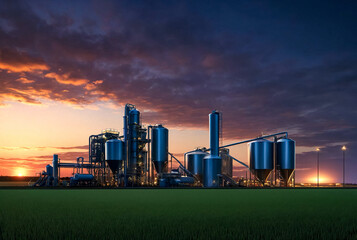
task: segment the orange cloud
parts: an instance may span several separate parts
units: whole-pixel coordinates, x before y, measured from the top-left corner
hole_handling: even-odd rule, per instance
[[[103,83],[103,80],[97,80],[92,83],[90,83],[86,84],[85,89],[89,91],[94,89],[98,87],[96,86]]]
[[[36,89],[32,87],[30,87],[28,88],[23,90],[12,88],[7,88],[17,93],[23,94],[24,95],[28,95],[30,97],[39,97],[50,98],[50,95],[51,91],[47,89]]]
[[[38,105],[42,103],[30,97],[19,94],[8,93],[4,93],[0,95],[0,101],[9,100],[17,101],[20,102],[33,105],[31,104]]]
[[[30,80],[25,77],[20,77],[22,78],[18,78],[16,81],[26,84],[32,83],[36,81],[32,80]]]
[[[58,74],[53,72],[45,74],[47,75],[44,76],[48,78],[52,78],[54,79],[58,82],[62,84],[72,85],[77,86],[83,85],[88,83],[89,81],[88,79],[78,78],[71,77],[70,74],[67,73],[63,74]]]
[[[4,62],[0,62],[0,68],[3,69],[8,70],[12,72],[29,72],[41,70],[41,71],[46,70],[50,69],[49,68],[48,66],[44,64],[34,63],[21,63],[9,64]]]
[[[43,60],[39,58],[35,57],[33,57],[24,52],[16,51],[8,49],[0,49],[0,69],[8,70],[10,72],[26,72],[41,71],[48,70],[49,66],[43,62]]]

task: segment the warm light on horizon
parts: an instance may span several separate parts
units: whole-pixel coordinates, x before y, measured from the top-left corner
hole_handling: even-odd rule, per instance
[[[319,176],[319,183],[331,183],[332,181],[331,179],[325,176]],[[314,177],[310,177],[307,179],[308,183],[317,183],[317,176],[312,176]]]
[[[25,176],[26,174],[26,170],[22,168],[17,168],[16,171],[17,172],[13,175],[17,176],[22,177],[20,176]]]
[[[346,151],[347,150],[346,146],[344,146],[340,149],[342,149],[342,151]]]

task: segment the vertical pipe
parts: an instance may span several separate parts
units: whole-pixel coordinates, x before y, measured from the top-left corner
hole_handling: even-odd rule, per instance
[[[317,187],[319,187],[319,151],[317,151]]]
[[[345,187],[345,150],[343,150],[343,187]]]
[[[125,113],[123,117],[123,127],[124,145],[124,153],[125,157],[124,162],[124,187],[128,186],[127,185],[127,170],[128,152],[127,134],[128,128],[127,123],[127,119],[128,107],[126,104],[124,112],[126,112]]]
[[[148,166],[148,178],[149,184],[150,186],[152,176],[151,175],[151,162],[150,149],[151,143],[150,134],[150,130],[151,126],[148,126],[147,130],[148,138],[148,152],[147,156]]]
[[[273,154],[274,160],[274,185],[276,188],[276,181],[277,177],[276,179],[277,171],[277,138],[275,135],[274,139],[273,148],[274,146],[273,152],[274,156]]]
[[[54,180],[53,185],[56,186],[58,185],[58,156],[59,155],[55,154],[53,156],[53,176]]]
[[[210,147],[211,155],[214,156],[219,156],[219,113],[214,110],[210,115],[209,113],[209,124],[210,130],[209,128],[210,142]]]
[[[59,180],[61,175],[60,174],[60,167],[58,169],[58,178]],[[58,159],[58,165],[60,166],[60,159]]]
[[[246,179],[245,177],[246,181],[246,187],[248,187],[248,174],[246,170]]]

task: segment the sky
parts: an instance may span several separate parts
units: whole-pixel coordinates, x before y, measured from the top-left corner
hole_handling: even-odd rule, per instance
[[[34,175],[51,162],[52,153],[58,153],[62,161],[73,161],[79,156],[87,157],[88,137],[106,128],[122,129],[123,106],[127,103],[135,104],[142,114],[144,125],[162,123],[170,130],[170,151],[182,158],[182,154],[197,147],[208,146],[208,114],[214,109],[221,111],[223,118],[223,143],[229,143],[286,130],[297,145],[297,182],[307,182],[314,178],[316,171],[316,147],[320,148],[320,175],[328,182],[342,182],[342,146],[346,144],[346,181],[357,183],[357,128],[357,14],[357,3],[353,1],[121,1],[0,1],[0,175]],[[247,163],[247,145],[231,148],[232,155]],[[245,170],[235,165],[235,176],[245,176]]]

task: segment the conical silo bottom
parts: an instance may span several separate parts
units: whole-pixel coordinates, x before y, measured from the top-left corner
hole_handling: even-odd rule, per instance
[[[118,160],[106,160],[108,164],[109,167],[113,173],[117,173],[120,167],[121,167],[122,161]]]
[[[255,170],[255,175],[258,180],[262,183],[264,184],[271,171],[270,169],[259,169]]]
[[[157,173],[166,173],[167,171],[167,167],[168,163],[165,161],[154,161],[154,163],[155,169]]]
[[[295,169],[281,169],[280,172],[284,182],[287,187],[287,184],[294,170]]]

